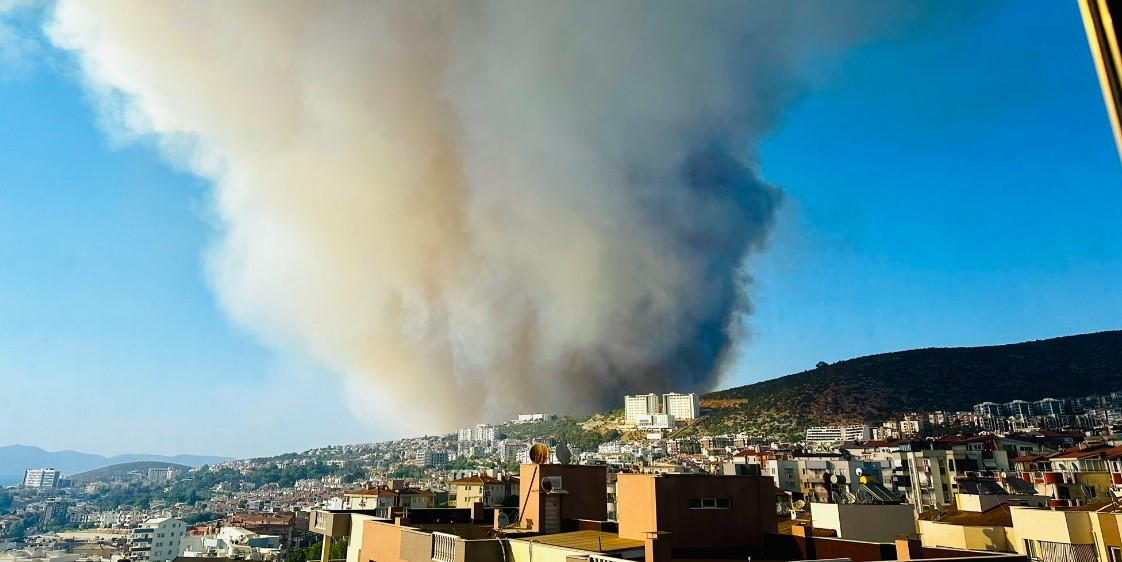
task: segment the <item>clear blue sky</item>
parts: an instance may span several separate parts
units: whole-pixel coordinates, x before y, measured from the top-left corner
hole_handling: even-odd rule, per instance
[[[947,22],[921,35],[861,46],[819,78],[761,150],[764,178],[783,187],[788,197],[769,252],[753,260],[757,313],[748,320],[753,333],[726,385],[748,383],[859,355],[918,347],[1005,343],[1122,327],[1122,173],[1075,2],[1012,3],[967,22]],[[0,56],[0,264],[0,441],[109,454],[131,452],[254,455],[389,438],[352,420],[343,403],[341,378],[262,346],[222,315],[206,282],[203,255],[215,229],[207,214],[209,185],[169,167],[150,146],[114,146],[104,134],[69,62],[40,39],[15,58]],[[37,35],[31,18],[14,24]]]

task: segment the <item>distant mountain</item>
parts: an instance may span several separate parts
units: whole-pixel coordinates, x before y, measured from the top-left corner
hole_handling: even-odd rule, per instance
[[[1122,331],[1110,331],[997,346],[919,349],[856,358],[767,381],[702,395],[700,404],[711,411],[683,434],[708,432],[741,431],[768,434],[782,434],[812,426],[851,422],[873,422],[911,411],[963,411],[982,401],[1005,402],[1017,399],[1032,401],[1047,397],[1062,398],[1122,391]]]
[[[172,463],[192,467],[232,460],[227,457],[187,455],[166,456],[162,455],[126,454],[110,457],[68,450],[56,452],[48,452],[38,447],[19,445],[0,446],[0,485],[10,485],[22,482],[24,471],[29,468],[51,467],[59,469],[66,476],[116,464],[141,461],[157,461],[165,463]]]
[[[80,473],[69,476],[75,483],[81,483],[97,481],[108,481],[135,471],[146,474],[149,468],[163,468],[167,467],[174,468],[181,475],[192,467],[187,465],[158,461],[136,461],[111,465]]]

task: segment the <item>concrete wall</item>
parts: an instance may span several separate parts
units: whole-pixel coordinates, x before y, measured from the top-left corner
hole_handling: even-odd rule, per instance
[[[456,560],[462,562],[487,561],[501,561],[505,556],[504,549],[504,544],[500,541],[496,539],[487,539],[483,540],[460,540],[456,541]]]
[[[401,562],[401,537],[403,528],[389,523],[374,521],[365,521],[362,524],[363,528],[360,551],[356,554],[360,562]],[[348,553],[348,561],[350,558],[350,547]]]
[[[574,556],[584,558],[588,557],[589,552],[538,543],[531,539],[513,539],[508,541],[510,558],[509,562],[547,562],[568,562],[568,558]],[[491,558],[497,562],[503,558]]]
[[[1078,511],[1056,511],[1023,507],[1010,507],[1017,541],[1012,544],[1018,553],[1025,554],[1024,540],[1032,540],[1071,544],[1095,544],[1091,521],[1091,513]]]
[[[886,542],[892,542],[901,534],[910,534],[916,532],[912,505],[897,505],[832,504],[811,503],[811,511],[814,527],[832,529],[837,532],[839,538],[848,540]]]
[[[672,549],[714,549],[758,547],[764,533],[777,531],[777,518],[775,514],[775,490],[772,478],[765,476],[654,475],[647,474],[620,474],[617,481],[619,505],[619,533],[621,537],[645,541],[652,531],[664,531]],[[695,498],[729,498],[732,505],[727,509],[691,509],[690,500]]]
[[[366,528],[364,523],[375,519],[373,516],[352,513],[350,526],[351,532],[349,538],[346,558],[346,562],[367,562],[361,559],[361,553],[364,533]]]
[[[607,516],[607,469],[603,466],[545,464],[541,465],[525,464],[520,466],[520,503],[523,515],[523,526],[540,531],[541,515],[541,482],[543,478],[551,476],[561,476],[563,488],[568,493],[560,496],[560,514],[562,519],[606,520]]]
[[[433,538],[431,534],[413,530],[403,529],[400,535],[400,552],[399,556],[402,561],[409,562],[430,562],[432,559],[432,546]]]
[[[1099,538],[1097,546],[1099,553],[1099,559],[1103,561],[1111,561],[1110,552],[1111,548],[1115,548],[1122,549],[1122,513],[1096,513],[1091,516],[1092,529],[1095,536]]]

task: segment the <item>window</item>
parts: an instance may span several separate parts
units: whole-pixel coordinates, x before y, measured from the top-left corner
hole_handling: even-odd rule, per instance
[[[689,501],[689,509],[731,509],[731,498],[691,498]]]
[[[1110,547],[1109,552],[1110,562],[1122,562],[1122,548],[1118,547]]]

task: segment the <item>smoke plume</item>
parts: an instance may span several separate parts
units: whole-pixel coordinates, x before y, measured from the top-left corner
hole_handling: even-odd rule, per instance
[[[884,15],[850,14],[836,3],[489,1],[300,2],[148,1],[80,2],[61,0],[47,28],[53,43],[75,53],[86,85],[113,135],[155,140],[169,159],[212,181],[216,238],[208,256],[211,280],[221,304],[235,320],[275,347],[300,350],[348,378],[365,418],[430,430],[505,416],[520,410],[572,412],[618,404],[623,392],[700,391],[715,385],[742,335],[742,316],[751,312],[746,258],[764,248],[783,196],[758,176],[753,149],[800,93],[801,70],[809,55],[853,44],[884,23]]]

